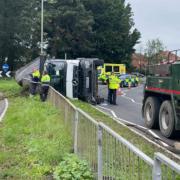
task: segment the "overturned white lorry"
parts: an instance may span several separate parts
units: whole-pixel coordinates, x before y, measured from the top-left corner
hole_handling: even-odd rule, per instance
[[[99,97],[98,92],[98,84],[97,67],[103,65],[104,61],[96,58],[80,58],[71,60],[57,59],[52,59],[46,60],[43,64],[41,63],[39,58],[37,58],[37,59],[23,67],[17,71],[16,70],[15,78],[18,83],[23,86],[26,82],[27,85],[27,80],[31,80],[31,75],[34,68],[39,69],[40,67],[41,71],[46,70],[51,77],[51,86],[52,86],[58,91],[65,96],[69,98],[77,98],[87,102],[94,103],[92,104],[100,103],[103,99]]]

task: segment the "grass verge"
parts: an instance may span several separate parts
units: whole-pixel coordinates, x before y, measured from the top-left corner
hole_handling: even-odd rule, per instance
[[[3,93],[5,97],[11,97],[18,96],[20,93],[22,89],[21,88],[14,80],[15,79],[1,79],[0,82],[0,92],[1,92]]]
[[[11,97],[9,100],[9,107],[6,116],[0,124],[0,179],[45,179],[51,176],[53,169],[62,159],[65,154],[71,152],[72,142],[70,135],[66,129],[63,119],[61,116],[60,112],[49,104],[40,102],[39,97],[30,98],[28,97],[13,97],[13,94],[20,94],[21,88],[12,80],[8,81],[0,80],[0,91]]]

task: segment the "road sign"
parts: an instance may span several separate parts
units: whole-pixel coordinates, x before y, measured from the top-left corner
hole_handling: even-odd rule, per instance
[[[7,73],[9,69],[9,65],[5,63],[6,64],[3,64],[2,68],[5,73]]]
[[[11,74],[11,71],[3,72],[5,71],[0,71],[0,78],[5,77],[11,78],[9,77],[11,77],[10,72]]]
[[[11,77],[10,72],[11,74],[11,71],[7,71],[9,72],[6,72],[6,76],[9,77]]]

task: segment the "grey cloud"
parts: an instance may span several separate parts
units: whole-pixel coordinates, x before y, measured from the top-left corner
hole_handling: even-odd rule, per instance
[[[135,26],[141,32],[142,36],[141,42],[145,43],[150,39],[160,38],[168,49],[177,49],[180,47],[179,43],[180,39],[180,25],[179,21],[180,17],[180,0],[131,0],[127,0],[131,5],[134,16]]]

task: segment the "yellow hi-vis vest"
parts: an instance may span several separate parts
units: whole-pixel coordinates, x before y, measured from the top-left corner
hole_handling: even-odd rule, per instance
[[[135,78],[137,82],[139,82],[139,78],[137,77]]]
[[[109,76],[109,89],[118,89],[119,87],[119,85],[120,81],[118,77],[114,75],[110,75],[112,76]]]
[[[32,75],[34,79],[34,77],[40,78],[40,74],[39,70],[35,70]]]
[[[43,75],[41,79],[41,82],[44,83],[50,83],[50,77],[47,73],[46,75]]]

